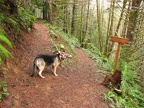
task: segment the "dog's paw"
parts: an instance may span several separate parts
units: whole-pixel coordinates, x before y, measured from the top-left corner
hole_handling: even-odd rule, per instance
[[[42,78],[46,78],[44,77],[42,76]]]
[[[44,76],[40,76],[42,78],[46,78]]]
[[[53,74],[56,76],[58,76],[58,74]]]

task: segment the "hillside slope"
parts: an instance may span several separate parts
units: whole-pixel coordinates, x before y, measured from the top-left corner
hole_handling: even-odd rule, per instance
[[[76,48],[77,60],[72,65],[68,65],[63,67],[58,67],[57,71],[58,77],[54,76],[51,71],[51,70],[48,66],[42,74],[47,78],[43,79],[38,76],[30,77],[32,70],[32,62],[35,56],[40,53],[52,53],[54,47],[50,41],[51,36],[50,36],[46,27],[41,21],[37,21],[34,26],[34,30],[30,33],[22,32],[22,37],[19,41],[21,42],[15,42],[14,45],[13,54],[14,58],[7,60],[7,65],[9,72],[5,76],[6,81],[8,84],[8,88],[10,95],[9,97],[5,97],[0,103],[0,108],[109,108],[108,104],[103,99],[103,94],[108,90],[100,84],[104,78],[101,74],[97,72],[99,67],[96,67],[94,62],[86,55],[84,53],[81,49]],[[52,49],[47,51],[46,49]],[[63,61],[66,62],[68,61]]]

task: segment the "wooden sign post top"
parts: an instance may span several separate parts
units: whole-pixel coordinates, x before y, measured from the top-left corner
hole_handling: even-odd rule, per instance
[[[114,71],[115,73],[116,71],[119,58],[120,50],[121,44],[128,44],[129,40],[128,38],[123,38],[119,37],[111,36],[111,41],[116,42],[118,42],[118,46],[115,58]]]
[[[120,37],[111,36],[111,41],[116,42],[123,44],[128,44],[129,40],[128,38],[124,38]]]

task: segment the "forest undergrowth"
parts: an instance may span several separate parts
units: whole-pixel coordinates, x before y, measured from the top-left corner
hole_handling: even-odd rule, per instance
[[[120,90],[123,92],[120,94],[118,94],[110,90],[107,95],[106,93],[105,95],[105,99],[110,101],[110,106],[113,108],[119,108],[123,107],[128,108],[142,108],[144,107],[144,103],[143,84],[139,78],[140,76],[138,69],[137,61],[134,59],[130,58],[130,56],[128,56],[127,47],[126,45],[122,47],[122,49],[118,66],[118,69],[122,71],[121,81],[121,85]],[[23,6],[16,7],[17,12],[16,10],[13,14],[5,3],[4,0],[1,0],[0,3],[0,70],[6,70],[1,64],[6,62],[6,58],[11,57],[12,57],[11,53],[8,49],[13,47],[12,43],[14,42],[12,41],[18,41],[19,36],[20,38],[21,30],[26,30],[24,31],[30,32],[33,27],[33,23],[37,20],[30,8],[22,7]],[[86,34],[85,39],[82,39],[82,36],[79,37],[68,34],[70,31],[66,33],[65,33],[63,29],[61,29],[55,25],[53,25],[47,22],[48,21],[43,21],[50,29],[49,33],[53,36],[53,40],[55,38],[59,38],[59,35],[64,41],[65,39],[66,45],[64,42],[63,44],[59,43],[57,43],[62,45],[60,46],[65,46],[66,50],[69,52],[74,52],[69,49],[66,44],[70,44],[69,45],[73,51],[76,47],[82,47],[83,51],[84,51],[97,63],[95,64],[103,68],[111,74],[113,74],[114,58],[110,56],[108,57],[98,48],[93,44],[97,44],[98,43],[93,43],[89,41],[97,37],[90,38],[87,36],[91,36]],[[0,99],[5,95],[9,95],[6,82],[1,81],[3,82],[0,82]],[[51,41],[55,46],[58,51],[60,45],[55,44],[51,38]],[[135,53],[138,53],[140,48],[135,50],[135,48],[133,44],[134,50],[136,52],[131,56],[136,55]],[[78,32],[72,34],[79,34],[83,35],[82,29],[77,29],[81,31],[80,33]],[[102,73],[106,74],[108,73],[102,70],[99,70],[99,72],[104,72]],[[98,36],[98,34],[95,30],[96,34],[90,34]],[[106,47],[101,46],[102,49]],[[93,41],[97,42],[98,39]],[[83,40],[85,42],[79,42]],[[110,87],[113,88],[113,86]],[[113,31],[108,31],[111,32]]]
[[[139,84],[138,74],[136,70],[136,62],[134,61],[129,62],[122,57],[125,56],[126,58],[125,51],[125,47],[123,47],[122,50],[118,66],[118,69],[122,71],[121,82],[120,92],[121,91],[123,91],[119,94],[110,90],[106,95],[105,93],[105,99],[110,101],[111,105],[110,103],[111,108],[123,108],[121,107],[128,108],[143,108],[144,106],[144,96],[142,88]],[[105,68],[110,74],[113,74],[113,69],[115,60],[116,59],[112,57],[108,58],[105,58],[105,57],[97,48],[92,45],[89,45],[87,49],[83,49],[94,61],[95,59],[96,64],[101,67]],[[107,73],[102,70],[99,72],[102,72],[106,74]],[[111,86],[111,89],[115,87]]]
[[[110,101],[108,102],[112,103],[109,105],[113,108],[119,108],[123,107],[128,108],[142,108],[144,105],[144,100],[143,98],[144,96],[141,90],[141,86],[139,86],[137,76],[138,75],[136,71],[135,70],[136,66],[134,61],[129,62],[124,59],[123,56],[127,56],[123,54],[125,54],[125,47],[122,47],[121,55],[120,58],[118,66],[118,69],[122,71],[120,92],[121,90],[122,92],[121,94],[117,94],[117,93],[110,90],[106,95],[105,93],[105,99]],[[83,48],[83,51],[89,55],[91,59],[93,59],[99,67],[103,68],[107,71],[101,70],[98,71],[100,72],[104,72],[102,73],[107,74],[108,71],[111,74],[113,74],[113,69],[115,60],[116,59],[112,57],[106,58],[93,44],[89,43],[86,48]],[[53,35],[53,37],[58,38],[58,36],[61,36],[71,47],[71,49],[74,49],[76,47],[80,47],[80,44],[77,38],[70,38],[73,37],[65,33],[59,28],[48,23],[44,21],[44,22],[51,30],[51,35]],[[112,85],[111,84],[111,89],[115,88]]]

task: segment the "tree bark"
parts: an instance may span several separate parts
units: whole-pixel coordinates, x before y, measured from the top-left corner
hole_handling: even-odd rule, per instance
[[[76,1],[78,0],[73,0],[73,5],[72,12],[72,16],[71,29],[71,34],[74,35],[75,29],[75,25],[76,13]]]
[[[130,41],[133,41],[134,36],[134,32],[137,21],[138,13],[139,13],[138,10],[139,12],[138,8],[140,5],[142,3],[140,2],[144,0],[133,0],[132,2],[132,6],[129,18],[129,21],[127,33],[127,39],[128,37]]]
[[[46,21],[50,22],[50,3],[49,5],[48,1],[45,1],[43,9],[43,19],[48,20]]]
[[[51,1],[51,7],[50,20],[51,18],[50,23],[54,25],[56,24],[56,7],[57,9],[55,0],[51,0],[50,3]]]
[[[87,44],[87,36],[88,36],[88,26],[89,26],[89,12],[90,12],[90,0],[88,0],[87,8],[86,8],[86,20],[85,20],[85,24],[84,25],[85,25],[84,31],[81,37],[82,37],[82,42],[81,43],[82,43],[81,47],[86,47],[86,44]],[[82,17],[82,16],[81,16]],[[83,25],[83,24],[82,24]],[[83,37],[82,37],[83,36]]]
[[[102,53],[102,37],[101,24],[101,14],[99,4],[100,6],[99,0],[96,0],[97,6],[97,18],[98,30],[99,42],[98,40],[99,44],[99,49]]]

